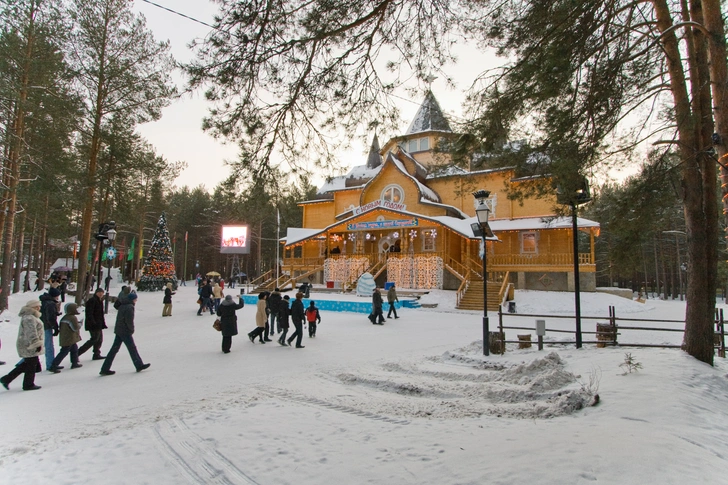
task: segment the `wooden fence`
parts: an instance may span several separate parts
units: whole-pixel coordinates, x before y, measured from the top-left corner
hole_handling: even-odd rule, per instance
[[[616,316],[615,306],[609,306],[609,316],[582,316],[580,320],[601,320],[602,324],[597,323],[595,331],[581,331],[582,335],[593,335],[596,340],[583,340],[582,344],[595,344],[601,347],[609,346],[634,347],[679,348],[683,345],[630,342],[626,336],[631,331],[684,333],[685,320],[625,318]],[[505,343],[516,343],[523,345],[531,340],[520,339],[516,340],[508,340],[505,336],[505,330],[520,330],[536,332],[536,327],[510,326],[504,324],[505,319],[511,317],[531,317],[539,319],[560,319],[575,320],[575,315],[550,315],[505,313],[499,308],[499,319],[498,332],[492,332],[490,340],[496,342],[491,351],[495,353],[505,349]],[[725,358],[725,323],[722,309],[715,309],[715,319],[714,346],[719,357]],[[544,333],[571,334],[575,336],[573,340],[548,341],[547,344],[576,344],[576,330],[555,329],[546,327]],[[639,322],[645,323],[672,324],[679,324],[680,327],[660,327],[640,326]],[[540,351],[543,347],[543,336],[538,336],[538,345]]]

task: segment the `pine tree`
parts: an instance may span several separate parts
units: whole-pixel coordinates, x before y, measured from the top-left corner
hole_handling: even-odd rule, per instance
[[[163,212],[160,216],[155,233],[152,240],[151,246],[145,259],[141,278],[137,285],[137,289],[141,291],[161,291],[169,281],[175,289],[177,285],[177,281],[173,259],[173,255],[165,213]]]

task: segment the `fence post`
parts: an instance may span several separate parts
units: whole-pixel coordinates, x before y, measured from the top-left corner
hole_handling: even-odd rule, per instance
[[[719,314],[719,322],[720,336],[720,340],[719,357],[725,358],[725,339],[724,326],[723,309],[720,309]]]
[[[613,325],[614,329],[614,336],[613,345],[616,347],[618,344],[617,340],[617,336],[618,330],[616,320],[616,310],[615,306],[610,306],[610,323]]]
[[[543,350],[543,342],[545,334],[546,327],[545,326],[546,323],[545,320],[536,320],[536,330],[538,342],[538,350]]]

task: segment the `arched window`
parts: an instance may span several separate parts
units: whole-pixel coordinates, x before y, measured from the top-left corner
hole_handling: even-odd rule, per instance
[[[381,198],[382,200],[395,203],[404,203],[404,192],[400,186],[396,185],[389,185],[382,191]]]

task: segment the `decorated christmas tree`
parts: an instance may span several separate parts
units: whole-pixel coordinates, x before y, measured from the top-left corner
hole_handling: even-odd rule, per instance
[[[144,261],[141,278],[137,284],[137,289],[141,291],[158,291],[163,290],[167,283],[171,282],[176,290],[177,285],[177,281],[173,259],[173,254],[165,215],[163,212],[159,219],[155,233],[151,242],[151,246]]]

